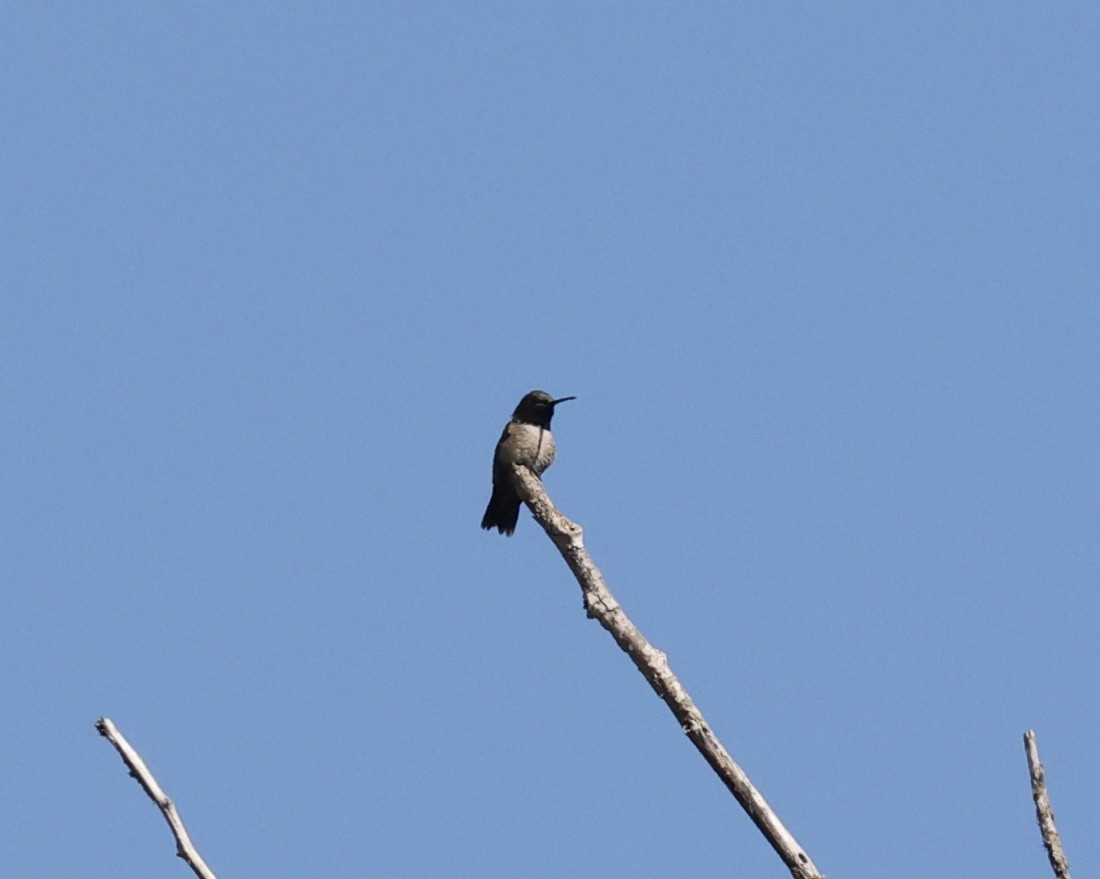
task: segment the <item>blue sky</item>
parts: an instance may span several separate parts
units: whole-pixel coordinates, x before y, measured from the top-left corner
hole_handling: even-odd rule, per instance
[[[1,37],[0,390],[7,417],[0,433],[0,657],[8,742],[0,761],[0,871],[6,876],[183,875],[162,820],[91,725],[107,714],[144,754],[220,876],[784,876],[782,867],[609,637],[584,617],[575,581],[525,511],[512,540],[479,531],[493,443],[520,395],[533,388],[578,396],[555,419],[560,454],[545,483],[561,509],[584,526],[589,549],[636,623],[662,649],[723,740],[827,876],[1042,875],[1047,870],[1030,803],[1021,733],[1035,727],[1066,849],[1077,875],[1100,872],[1098,501],[1100,14],[1094,4],[296,4],[11,4]]]

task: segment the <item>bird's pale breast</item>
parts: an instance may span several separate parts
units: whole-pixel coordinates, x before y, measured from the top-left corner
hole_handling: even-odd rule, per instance
[[[502,463],[523,464],[539,475],[548,468],[555,458],[556,449],[553,437],[550,430],[527,424],[512,422],[508,428],[508,437],[498,450],[498,460]]]

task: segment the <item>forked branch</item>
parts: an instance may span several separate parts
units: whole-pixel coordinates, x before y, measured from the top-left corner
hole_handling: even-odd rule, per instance
[[[518,493],[560,552],[582,589],[587,615],[606,629],[673,713],[685,733],[765,837],[796,879],[824,879],[820,872],[736,762],[732,759],[670,667],[666,655],[649,642],[627,616],[610,591],[584,546],[582,529],[559,512],[552,503],[539,479],[527,467],[515,467],[515,482]]]

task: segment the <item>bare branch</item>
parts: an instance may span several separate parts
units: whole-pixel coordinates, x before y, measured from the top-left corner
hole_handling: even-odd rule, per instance
[[[1030,730],[1024,734],[1024,741],[1030,775],[1032,792],[1036,808],[1036,814],[1044,845],[1047,851],[1049,860],[1057,879],[1070,879],[1069,866],[1061,843],[1060,836],[1055,826],[1053,810],[1046,789],[1044,769],[1040,761],[1034,731]]]
[[[671,669],[665,654],[650,644],[628,617],[609,590],[600,572],[584,547],[582,528],[564,517],[554,506],[538,478],[526,467],[516,466],[514,475],[517,491],[559,551],[582,588],[587,615],[607,630],[673,713],[683,730],[778,854],[796,879],[824,879],[822,875],[743,771],[727,752]]]
[[[108,739],[118,752],[129,769],[131,776],[137,779],[141,786],[162,812],[174,835],[177,843],[177,855],[185,861],[200,879],[217,879],[214,873],[206,864],[192,843],[173,802],[161,788],[141,757],[109,719],[104,717],[97,721],[95,726],[99,733]]]

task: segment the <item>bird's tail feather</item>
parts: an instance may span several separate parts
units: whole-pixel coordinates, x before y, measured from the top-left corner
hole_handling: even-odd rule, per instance
[[[488,530],[496,528],[500,534],[510,535],[514,533],[518,520],[520,503],[518,497],[512,498],[502,496],[502,493],[494,489],[481,523],[482,528]]]

